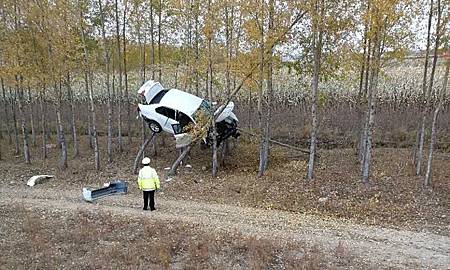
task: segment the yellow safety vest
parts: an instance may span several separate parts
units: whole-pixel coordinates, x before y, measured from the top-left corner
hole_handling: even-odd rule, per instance
[[[144,190],[155,190],[160,188],[160,182],[157,174],[155,170],[147,165],[139,171],[138,183],[139,189]]]

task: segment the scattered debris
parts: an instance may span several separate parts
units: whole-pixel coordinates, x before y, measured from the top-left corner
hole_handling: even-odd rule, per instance
[[[171,167],[165,167],[164,170],[170,170]]]
[[[185,167],[191,169],[192,167],[192,165],[188,164],[186,164]]]
[[[53,178],[55,177],[52,175],[34,175],[36,176],[32,176],[27,182],[27,185],[31,187],[32,187],[36,184],[41,183],[43,180]]]
[[[319,197],[319,202],[323,203],[327,202],[329,198],[327,197],[321,197],[320,199]]]
[[[109,183],[105,183],[103,188],[96,189],[92,189],[88,187],[84,187],[83,190],[83,197],[86,201],[91,202],[94,200],[107,196],[112,195],[124,194],[127,193],[127,182],[126,182],[120,180],[112,182]]]

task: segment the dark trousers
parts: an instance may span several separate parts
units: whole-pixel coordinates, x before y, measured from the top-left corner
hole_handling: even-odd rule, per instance
[[[149,200],[149,196],[150,198],[150,210],[156,210],[155,207],[154,197],[155,191],[153,190],[151,191],[143,191],[144,206],[143,208],[144,210],[148,210]]]

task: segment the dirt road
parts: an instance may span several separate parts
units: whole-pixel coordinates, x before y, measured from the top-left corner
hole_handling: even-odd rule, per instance
[[[86,210],[104,212],[133,217],[147,215],[151,218],[162,220],[180,221],[199,225],[206,230],[230,233],[238,232],[247,235],[255,236],[267,239],[281,239],[285,241],[297,241],[310,245],[318,245],[326,251],[334,251],[339,245],[345,248],[355,259],[378,268],[423,269],[449,269],[450,263],[450,237],[425,232],[421,233],[403,230],[397,230],[353,224],[340,220],[324,220],[313,216],[273,210],[266,210],[217,204],[213,204],[167,199],[159,197],[157,202],[158,210],[154,212],[143,212],[140,207],[141,199],[139,193],[133,192],[127,195],[105,198],[93,203],[86,203],[81,198],[81,190],[63,190],[41,186],[31,188],[19,186],[13,188],[2,185],[0,189],[0,206],[4,207],[26,201],[26,205],[34,209]]]

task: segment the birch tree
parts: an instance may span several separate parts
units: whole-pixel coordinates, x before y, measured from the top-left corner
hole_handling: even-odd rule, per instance
[[[116,32],[117,60],[119,81],[118,92],[118,109],[117,113],[118,119],[118,127],[117,125],[118,131],[118,138],[119,152],[123,152],[122,129],[122,105],[123,101],[122,96],[122,59],[121,54],[122,56],[120,37],[120,30],[119,15],[118,0],[115,0],[115,7],[114,5],[115,11]]]
[[[423,149],[424,145],[425,129],[427,114],[429,111],[429,106],[431,99],[432,92],[434,81],[437,59],[438,50],[440,45],[440,41],[442,33],[442,24],[441,20],[442,12],[441,0],[437,0],[437,18],[435,34],[434,54],[433,59],[429,81],[426,86],[427,66],[425,63],[424,72],[424,78],[423,89],[427,89],[424,96],[421,119],[421,127],[420,129],[418,150],[416,164],[416,175],[420,175],[422,170]],[[430,14],[433,10],[433,2],[431,2],[430,7]],[[429,61],[428,60],[428,56],[426,56],[425,62]],[[431,14],[429,19],[431,21]],[[428,44],[428,37],[427,42]]]
[[[128,142],[130,146],[132,142],[131,126],[130,105],[130,101],[128,89],[128,82],[127,61],[127,49],[126,43],[127,45],[126,31],[127,21],[128,1],[124,0],[124,9],[123,13],[122,30],[123,53],[123,65],[124,79],[125,93],[126,109],[127,119],[126,117],[127,126]]]
[[[312,94],[311,117],[312,123],[310,141],[310,152],[308,166],[307,179],[310,181],[314,179],[314,167],[316,151],[317,135],[318,122],[317,115],[317,107],[318,91],[320,72],[320,68],[322,49],[322,40],[323,36],[322,25],[322,19],[324,15],[324,0],[318,0],[313,3],[314,7],[313,8],[312,14],[313,44],[314,57],[312,86]]]
[[[76,119],[75,112],[76,111],[74,97],[71,81],[70,73],[69,72],[67,73],[66,82],[67,94],[70,105],[70,114],[71,128],[73,147],[73,157],[77,157],[79,154],[78,142],[77,131]]]
[[[92,73],[90,69],[89,56],[89,51],[87,46],[85,30],[84,9],[86,8],[83,3],[79,1],[78,3],[79,21],[79,29],[83,50],[83,57],[86,88],[88,93],[89,107],[89,112],[91,116],[92,126],[92,134],[94,150],[95,167],[97,171],[100,170],[100,155],[98,139],[96,114],[95,105],[93,97],[92,80]]]
[[[433,168],[434,150],[437,134],[437,122],[439,114],[443,107],[444,97],[447,90],[449,73],[450,65],[450,59],[447,53],[447,58],[445,66],[445,72],[443,82],[443,86],[440,93],[438,93],[439,98],[438,103],[434,110],[431,127],[431,136],[429,148],[429,152],[427,164],[426,171],[424,179],[424,185],[428,187],[431,185],[432,179]]]
[[[104,64],[104,72],[106,77],[105,80],[105,85],[107,93],[107,150],[108,162],[111,163],[113,159],[112,146],[112,101],[110,83],[110,59],[109,48],[107,44],[106,33],[106,28],[105,24],[106,20],[102,0],[99,0],[98,3],[99,7],[101,28],[102,42],[103,55],[105,63]]]
[[[403,50],[407,47],[412,36],[411,29],[405,29],[404,25],[410,25],[414,14],[414,6],[412,1],[388,0],[384,1],[371,1],[365,15],[369,19],[367,37],[370,45],[368,55],[370,55],[369,64],[368,78],[367,109],[365,113],[365,121],[363,135],[362,152],[363,150],[361,169],[362,181],[365,185],[369,185],[370,170],[372,161],[373,143],[373,137],[375,121],[375,115],[378,87],[378,82],[380,71],[382,67],[382,59],[383,53],[386,53],[385,60],[395,57],[396,53]]]
[[[427,84],[429,57],[430,48],[431,40],[431,32],[433,13],[433,8],[434,0],[430,0],[428,20],[427,29],[427,36],[425,54],[424,67],[423,72],[422,87],[421,106],[425,106]],[[421,166],[419,163],[421,163],[422,155],[422,151],[420,150],[421,146],[423,147],[424,134],[425,126],[425,122],[421,122],[419,125],[416,137],[416,144],[414,147],[413,162],[415,165],[415,173],[419,175]]]
[[[158,79],[162,84],[162,46],[161,42],[162,38],[162,20],[163,4],[162,0],[159,0],[158,9],[157,8],[158,16]]]
[[[212,47],[212,41],[214,33],[213,18],[213,13],[211,5],[211,0],[208,0],[207,9],[207,21],[205,24],[205,35],[207,39],[208,64],[207,75],[208,73],[208,81],[207,86],[208,98],[211,104],[211,111],[214,112],[213,100],[212,85],[213,78]],[[218,171],[217,152],[217,133],[216,129],[215,118],[211,116],[210,122],[211,120],[211,127],[212,149],[212,176],[216,177]]]

